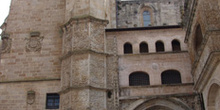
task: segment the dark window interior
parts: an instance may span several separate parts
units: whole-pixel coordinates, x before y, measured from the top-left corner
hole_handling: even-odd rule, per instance
[[[156,44],[156,52],[164,52],[164,46],[163,42],[159,41],[157,41]]]
[[[46,105],[46,109],[59,109],[59,106],[60,98],[59,94],[47,94]]]
[[[111,91],[107,91],[107,97],[110,98],[112,97],[112,92]]]
[[[195,42],[195,49],[198,53],[198,50],[200,47],[202,43],[203,37],[200,25],[198,25],[196,29],[196,34],[194,44]]]
[[[133,53],[132,46],[130,43],[125,43],[124,46],[124,54],[129,54]]]
[[[141,42],[139,49],[140,47],[140,53],[148,53],[149,49],[148,51],[148,44],[143,42],[142,44]]]
[[[132,86],[148,85],[150,84],[149,77],[149,75],[143,72],[136,72],[129,75],[129,85]]]
[[[177,84],[181,83],[181,76],[179,72],[174,70],[166,70],[168,71],[164,71],[161,75],[162,80],[162,84]]]
[[[181,51],[180,42],[176,40],[173,40],[172,43],[172,50],[175,51]]]

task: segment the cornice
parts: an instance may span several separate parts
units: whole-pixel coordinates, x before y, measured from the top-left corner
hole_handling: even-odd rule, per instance
[[[78,23],[84,21],[84,20],[93,21],[104,23],[106,25],[110,22],[107,20],[105,20],[98,18],[95,17],[90,15],[83,15],[81,16],[76,16],[69,19],[68,22],[67,22],[63,25],[59,26],[62,28],[67,26],[73,23],[73,22]]]

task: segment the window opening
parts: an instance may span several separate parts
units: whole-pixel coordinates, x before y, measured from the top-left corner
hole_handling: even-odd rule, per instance
[[[143,18],[144,26],[150,26],[151,24],[151,19],[150,12],[148,11],[144,11],[143,14]]]
[[[130,43],[125,43],[124,46],[124,54],[129,54],[133,53],[132,46]]]
[[[161,75],[162,84],[177,84],[181,83],[181,76],[179,72],[174,70],[166,70],[168,71],[164,71]]]
[[[157,41],[156,44],[156,52],[164,52],[164,46],[163,42],[159,41]]]
[[[181,51],[180,42],[176,40],[173,40],[172,43],[172,50],[175,51]]]
[[[131,73],[129,76],[129,84],[130,86],[134,86],[149,85],[150,84],[149,77],[150,76],[146,73],[142,72],[134,72],[136,73]]]
[[[202,31],[200,25],[198,25],[196,29],[196,34],[194,44],[195,42],[195,49],[198,54],[198,51],[201,46],[203,39]]]
[[[59,106],[60,98],[59,94],[47,94],[46,105],[46,109],[59,109]]]
[[[139,49],[140,47],[140,53],[148,53],[149,49],[148,51],[148,44],[143,42],[141,43]]]

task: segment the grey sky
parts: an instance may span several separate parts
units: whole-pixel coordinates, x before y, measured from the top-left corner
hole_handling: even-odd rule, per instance
[[[11,0],[1,0],[0,3],[0,25],[2,25],[9,12],[9,8]],[[0,30],[0,34],[2,32],[1,28]]]

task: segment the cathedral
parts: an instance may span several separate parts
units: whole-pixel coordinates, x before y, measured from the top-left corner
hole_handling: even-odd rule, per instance
[[[2,31],[0,45],[0,110],[219,110],[220,106],[220,0],[11,0],[9,15],[1,26]]]

